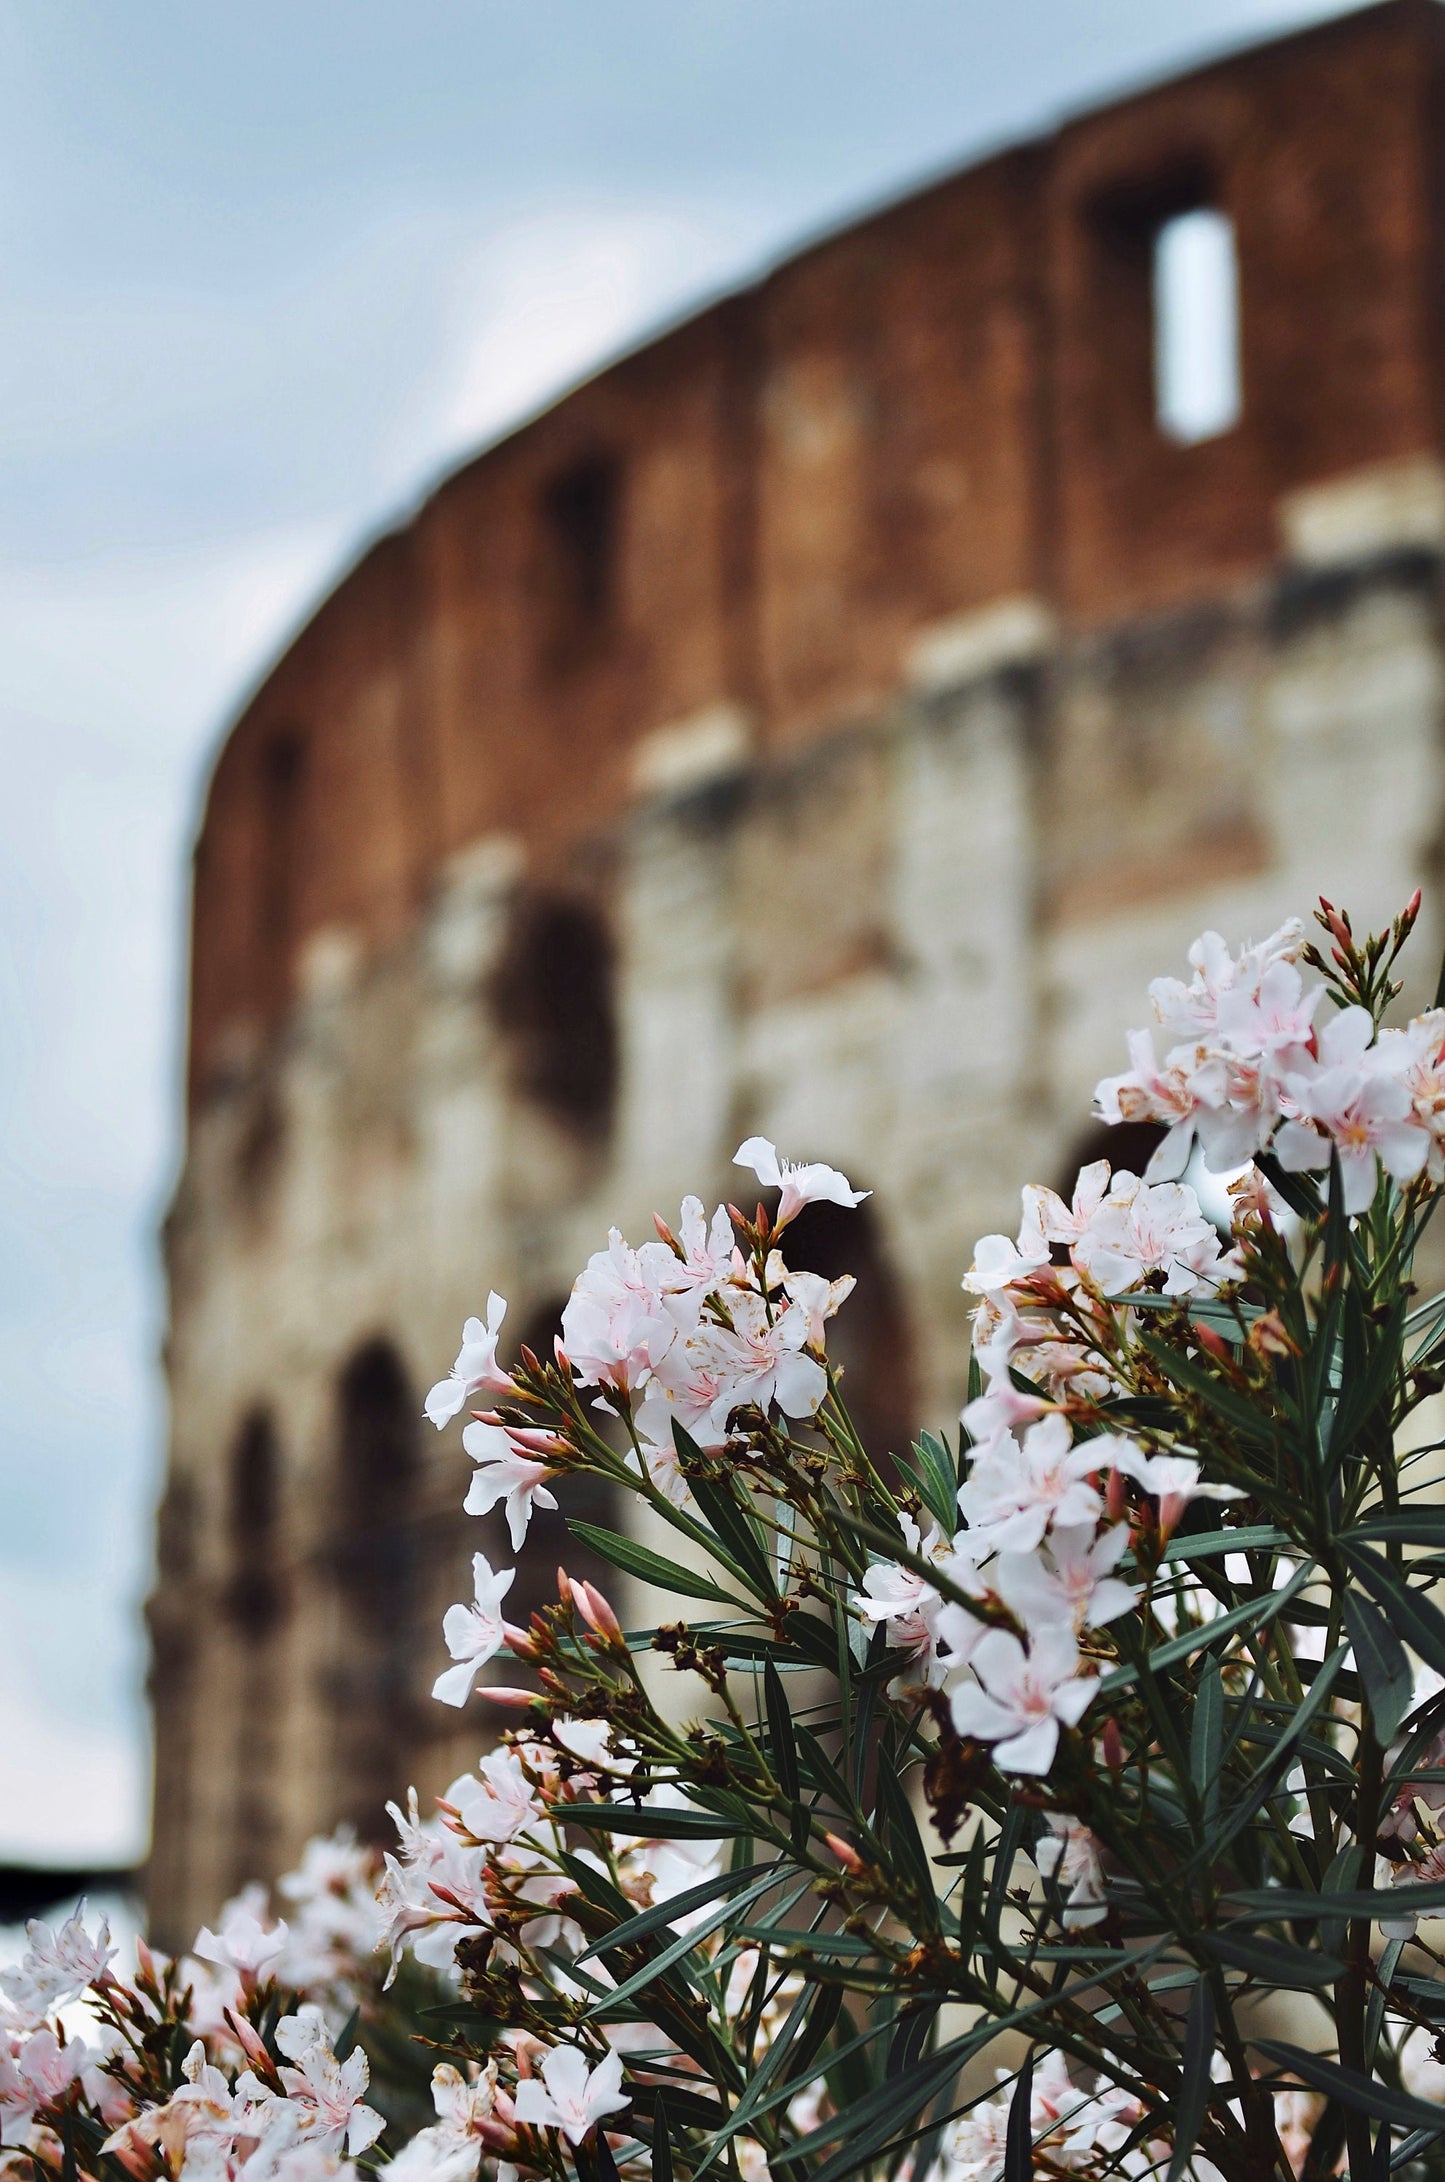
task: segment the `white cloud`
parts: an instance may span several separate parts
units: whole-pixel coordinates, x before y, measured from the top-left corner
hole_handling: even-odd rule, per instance
[[[743,273],[757,247],[757,222],[711,206],[588,199],[544,205],[510,218],[474,250],[460,257],[442,313],[438,366],[422,387],[395,449],[393,465],[413,473],[469,453],[564,391],[658,323]]]
[[[40,1667],[39,1651],[54,1639],[47,1633],[63,1622],[67,1634],[88,1626],[95,1637],[115,1643],[117,1631],[96,1626],[95,1602],[87,1584],[12,1571],[0,1578],[0,1652],[7,1666],[0,1688],[0,1750],[4,1755],[4,1795],[0,1799],[0,1860],[54,1866],[132,1867],[144,1854],[148,1824],[148,1781],[144,1740],[129,1722],[117,1726],[67,1713],[58,1707]]]

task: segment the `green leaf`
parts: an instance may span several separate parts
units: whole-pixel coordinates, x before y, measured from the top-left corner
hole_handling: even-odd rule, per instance
[[[778,1875],[771,1872],[766,1878],[744,1892],[735,1903],[724,1902],[653,1956],[637,1971],[605,1996],[605,2000],[588,2013],[605,2013],[649,1986],[690,1953],[731,1914],[740,1913],[777,1884]]]
[[[1246,1527],[1213,1529],[1206,1532],[1177,1534],[1168,1541],[1163,1556],[1164,1560],[1189,1562],[1236,1552],[1275,1551],[1291,1546],[1292,1540],[1286,1532],[1270,1524]]]
[[[627,1946],[674,1922],[676,1918],[730,1893],[768,1871],[774,1872],[780,1883],[786,1876],[784,1869],[777,1865],[753,1864],[741,1869],[723,1873],[633,1916],[587,1947],[574,1959],[580,1964],[608,1949]]]
[[[1437,1547],[1445,1546],[1445,1506],[1427,1505],[1383,1513],[1376,1512],[1341,1534],[1340,1542],[1347,1550],[1353,1542],[1366,1540],[1393,1541]]]
[[[651,2149],[651,2170],[652,2182],[673,2182],[673,2165],[670,2126],[664,2091],[658,2089],[653,2105]]]
[[[1031,2100],[1034,2051],[1031,2045],[1016,2079],[1006,2129],[1003,2182],[1033,2182],[1033,2145],[1031,2111]]]
[[[576,1803],[566,1807],[566,1823],[598,1831],[661,1839],[725,1839],[745,1833],[750,1822],[745,1818],[731,1819],[710,1811],[691,1808],[673,1809],[656,1806],[639,1807],[612,1803]]]
[[[897,1769],[885,1753],[880,1761],[878,1783],[878,1809],[884,1823],[887,1846],[915,1893],[919,1916],[929,1930],[937,1929],[936,1897],[931,1867],[906,1794],[898,1776]]]
[[[1382,1558],[1366,1547],[1346,1546],[1346,1557],[1359,1579],[1385,1609],[1398,1635],[1411,1645],[1425,1663],[1439,1672],[1445,1672],[1445,1613],[1426,1595],[1406,1584]]]
[[[707,1473],[707,1458],[675,1417],[671,1422],[674,1441],[690,1490],[705,1518],[758,1595],[769,1600],[777,1597],[776,1583],[770,1557],[751,1512],[741,1504],[731,1489]]]
[[[1298,1921],[1311,1918],[1393,1920],[1405,1914],[1425,1914],[1445,1908],[1445,1882],[1411,1883],[1395,1889],[1345,1889],[1313,1892],[1280,1888],[1232,1891],[1226,1898],[1246,1914],[1236,1918],[1236,1923],[1271,1923],[1283,1920]],[[1358,1854],[1353,1848],[1344,1853],[1352,1857]]]
[[[791,1714],[780,1677],[770,1657],[764,1663],[764,1681],[770,1761],[782,1792],[790,1807],[797,1805],[799,1798],[799,1780],[798,1757]]]
[[[1383,1746],[1390,1745],[1413,1701],[1414,1672],[1398,1634],[1377,1607],[1353,1589],[1345,1594],[1343,1602],[1344,1621],[1371,1711],[1377,1741]]]
[[[1251,2041],[1260,2052],[1350,2110],[1412,2130],[1427,2130],[1433,2135],[1445,2134],[1445,2111],[1290,2044],[1263,2038]]]
[[[914,1446],[915,1462],[908,1467],[918,1486],[921,1498],[947,1534],[951,1535],[958,1525],[956,1465],[945,1443],[937,1435],[924,1431]]]
[[[1213,1997],[1207,1978],[1201,1974],[1196,1981],[1186,2023],[1180,2089],[1174,2107],[1173,2147],[1166,2182],[1180,2182],[1193,2154],[1210,2099],[1215,2026]]]
[[[1191,1778],[1204,1809],[1207,1820],[1212,1820],[1218,1808],[1224,1717],[1224,1692],[1218,1661],[1210,1657],[1200,1678],[1191,1726],[1190,1765]]]
[[[1203,1935],[1200,1943],[1208,1954],[1224,1966],[1239,1971],[1261,1983],[1284,1990],[1307,1990],[1330,1983],[1342,1973],[1344,1965],[1328,1953],[1292,1945],[1268,1936],[1252,1935],[1227,1929]]]
[[[1212,1645],[1246,1627],[1261,1628],[1276,1619],[1304,1586],[1313,1572],[1314,1561],[1304,1563],[1286,1585],[1262,1599],[1256,1596],[1247,1597],[1240,1605],[1206,1623],[1165,1641],[1149,1653],[1146,1666],[1154,1673]],[[1102,1680],[1097,1696],[1102,1699],[1134,1683],[1142,1670],[1138,1664],[1117,1668]]]
[[[590,1524],[569,1521],[567,1526],[572,1535],[617,1568],[649,1584],[683,1596],[708,1600],[747,1613],[748,1605],[680,1562],[669,1560],[619,1533]]]

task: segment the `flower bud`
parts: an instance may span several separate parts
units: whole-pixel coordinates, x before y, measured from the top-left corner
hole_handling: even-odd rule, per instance
[[[860,1876],[866,1872],[867,1867],[857,1851],[845,1840],[833,1833],[825,1833],[825,1841],[840,1863],[851,1875]]]
[[[598,1636],[611,1643],[624,1644],[623,1632],[613,1609],[603,1594],[588,1581],[571,1580],[571,1590],[575,1606],[585,1622]]]

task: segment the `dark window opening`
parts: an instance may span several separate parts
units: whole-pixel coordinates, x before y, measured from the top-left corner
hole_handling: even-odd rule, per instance
[[[540,505],[546,638],[550,664],[563,667],[575,664],[596,650],[616,622],[622,501],[620,465],[610,456],[596,454],[581,458],[553,477],[543,489]]]
[[[404,1795],[411,1756],[420,1736],[416,1689],[423,1582],[417,1398],[394,1346],[378,1339],[359,1349],[340,1376],[337,1404],[336,1511],[330,1559],[337,1600],[336,1645],[328,1687],[337,1760],[337,1819],[349,1820],[367,1840],[387,1836],[386,1801]]]
[[[277,1437],[268,1411],[253,1411],[243,1424],[233,1450],[229,1482],[229,1534],[231,1546],[231,1572],[226,1601],[228,1614],[249,1636],[262,1636],[276,1621],[282,1599],[279,1567],[281,1478]]]
[[[611,1126],[617,1086],[618,1038],[615,1010],[613,952],[609,933],[600,916],[583,902],[535,897],[520,906],[491,994],[494,1011],[510,1046],[515,1083],[523,1095],[581,1134],[601,1138]]]
[[[788,1265],[833,1280],[852,1273],[857,1285],[826,1326],[827,1357],[841,1372],[840,1395],[860,1438],[876,1462],[907,1451],[917,1425],[911,1340],[902,1292],[889,1262],[870,1202],[851,1209],[820,1202],[807,1206],[785,1232],[781,1250]]]
[[[223,1605],[239,1640],[240,1670],[229,1816],[231,1821],[230,1882],[233,1891],[253,1880],[273,1877],[278,1831],[274,1792],[279,1758],[276,1729],[278,1690],[277,1642],[284,1604],[284,1575],[279,1563],[283,1537],[281,1453],[271,1413],[257,1408],[244,1420],[233,1447],[228,1482],[230,1569]]]
[[[294,941],[303,852],[302,820],[307,771],[307,745],[300,732],[287,728],[274,732],[260,749],[259,832],[256,908],[257,936],[264,970],[267,1002],[272,1005],[283,995],[291,947]]]

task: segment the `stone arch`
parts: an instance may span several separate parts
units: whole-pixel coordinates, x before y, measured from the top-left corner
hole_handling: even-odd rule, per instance
[[[231,1769],[229,1887],[233,1892],[251,1880],[272,1875],[279,1838],[274,1789],[278,1773],[276,1730],[281,1694],[280,1639],[286,1599],[281,1448],[271,1409],[259,1404],[245,1415],[232,1443],[226,1482],[226,1576],[221,1608],[234,1640],[240,1675],[234,1715],[235,1742]]]
[[[615,991],[615,952],[609,927],[597,907],[577,896],[531,892],[517,902],[490,993],[493,1010],[508,1047],[513,1081],[518,1093],[582,1140],[604,1140],[611,1129],[617,1094],[620,1046]]]
[[[390,1340],[377,1336],[355,1350],[338,1376],[332,1485],[334,1513],[328,1553],[334,1601],[332,1658],[327,1690],[334,1752],[334,1819],[349,1821],[364,1839],[387,1835],[386,1801],[404,1794],[420,1726],[416,1687],[424,1581],[421,1511],[420,1404],[399,1352]]]

